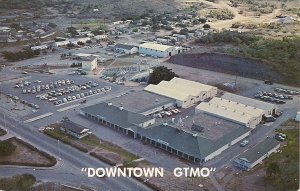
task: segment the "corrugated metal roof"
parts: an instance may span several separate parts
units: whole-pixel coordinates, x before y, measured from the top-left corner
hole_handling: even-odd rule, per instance
[[[188,99],[189,97],[190,96],[186,93],[180,92],[182,91],[178,91],[175,89],[171,89],[163,87],[157,85],[153,85],[151,84],[144,88],[145,91],[147,91],[161,95],[169,97],[180,101],[184,101]]]
[[[184,92],[190,95],[194,96],[198,96],[203,90],[188,86],[181,86],[180,84],[172,83],[171,83],[167,81],[162,81],[157,85],[159,86],[171,89],[175,89],[181,91],[179,92]]]
[[[274,104],[268,103],[263,101],[257,100],[242,96],[230,93],[225,93],[221,98],[237,102],[250,106],[264,110],[270,111],[276,108],[278,107]]]
[[[240,113],[245,113],[251,115],[255,117],[259,117],[263,115],[264,114],[264,110],[250,106],[240,103],[233,101],[227,100],[222,98],[214,97],[213,99],[208,102],[215,105],[223,106],[227,108],[228,110]]]
[[[248,124],[254,119],[253,116],[246,113],[243,113],[235,112],[223,106],[221,106],[205,102],[201,102],[196,108],[197,109],[210,114],[234,121],[240,123],[244,124]]]
[[[176,84],[178,86],[182,86],[195,88],[196,90],[196,88],[201,90],[202,91],[209,91],[214,88],[217,89],[217,87],[212,86],[208,85],[193,81],[180,78],[176,77],[174,77],[170,82],[170,84]]]
[[[165,51],[170,48],[173,48],[173,46],[164,45],[160,44],[150,43],[144,43],[140,45],[139,48],[145,48],[161,51]]]

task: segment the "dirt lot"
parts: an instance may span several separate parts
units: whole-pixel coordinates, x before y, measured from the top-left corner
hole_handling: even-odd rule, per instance
[[[280,74],[264,63],[258,61],[247,59],[226,55],[211,53],[204,53],[202,54],[181,54],[173,56],[167,61],[174,64],[176,64],[195,68],[208,70],[217,72],[224,73],[241,76],[249,78],[259,79],[262,80],[267,79],[271,79],[275,82],[282,82],[282,77]]]
[[[24,142],[20,140],[15,138],[11,138],[12,143],[16,146],[16,149],[12,155],[6,156],[1,156],[0,159],[0,164],[9,164],[25,166],[53,166],[56,162],[53,165],[53,161],[47,157],[43,154],[36,150],[35,150],[28,145],[24,143]]]

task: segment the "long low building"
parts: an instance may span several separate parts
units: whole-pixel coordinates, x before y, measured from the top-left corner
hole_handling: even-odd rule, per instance
[[[239,124],[234,123],[208,115],[202,113],[194,115],[185,121],[185,125],[182,125],[182,121],[181,119],[164,122],[156,123],[155,119],[144,115],[126,110],[123,106],[117,107],[110,102],[108,103],[102,103],[80,109],[80,114],[98,123],[106,125],[134,138],[140,139],[142,141],[149,143],[166,151],[194,162],[199,163],[205,162],[215,157],[231,146],[235,144],[249,135],[251,129]]]
[[[175,55],[179,53],[180,53],[181,49],[179,49],[173,46],[164,45],[160,44],[152,43],[144,43],[139,46],[139,52],[140,54],[144,54],[156,57],[163,58]]]
[[[148,85],[144,90],[150,92],[168,97],[175,99],[177,104],[177,107],[187,108],[197,103],[206,99],[214,97],[217,93],[217,88],[215,87],[200,83],[176,77],[169,81],[163,81],[156,85],[151,85],[153,84]]]
[[[269,103],[262,101],[246,97],[230,93],[225,93],[221,98],[232,101],[236,102],[249,106],[256,108],[262,109],[264,111],[264,115],[271,115],[275,114],[278,108],[276,104]]]
[[[264,115],[264,110],[250,106],[246,105],[233,101],[228,100],[221,98],[215,97],[207,103],[203,103],[199,104],[196,108],[196,112],[204,112],[229,120],[231,120],[244,125],[251,128],[255,128],[262,120]]]
[[[118,107],[115,106],[110,103],[101,102],[101,103],[83,108],[80,110],[80,114],[98,122],[106,125],[110,127],[114,128],[127,134],[132,136],[136,136],[137,127],[147,127],[155,123],[155,119],[144,115],[126,110],[122,106]]]
[[[280,144],[276,139],[272,138],[268,138],[263,141],[255,146],[249,149],[244,153],[239,156],[234,162],[235,166],[236,166],[244,170],[249,170],[256,166],[258,164],[262,162],[265,158],[269,157],[272,153],[277,151],[280,146]]]

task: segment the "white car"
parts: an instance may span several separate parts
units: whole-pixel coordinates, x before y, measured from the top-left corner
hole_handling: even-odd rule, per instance
[[[171,116],[173,114],[169,111],[165,111],[165,113],[167,116]]]

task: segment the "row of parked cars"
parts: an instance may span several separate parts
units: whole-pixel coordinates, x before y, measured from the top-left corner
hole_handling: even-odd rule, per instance
[[[292,95],[299,95],[300,93],[299,91],[286,89],[282,88],[275,88],[275,91],[279,93],[282,93]]]
[[[119,85],[123,85],[126,84],[122,81],[112,81],[113,78],[108,76],[102,75],[99,77],[107,81],[109,81],[115,84]]]
[[[38,85],[35,85],[30,88],[26,89],[24,89],[23,88],[22,93],[26,94],[26,93],[30,94],[30,93],[34,94],[38,92],[39,92],[56,88],[63,86],[71,85],[75,83],[74,82],[73,80],[60,80],[53,82],[51,82],[47,84],[39,84],[42,81],[36,80],[35,83],[38,83]]]
[[[11,95],[13,94],[10,94],[6,95],[6,96],[14,101],[19,102],[30,107],[34,109],[40,109],[39,105],[32,103],[29,102],[25,100],[20,100],[20,98],[16,96]]]
[[[273,102],[278,104],[282,104],[286,103],[285,100],[291,100],[294,98],[290,95],[284,95],[275,93],[267,92],[259,92],[253,97],[258,98],[264,101],[266,101]]]
[[[60,104],[69,102],[73,100],[80,99],[81,99],[90,95],[98,94],[104,92],[111,90],[109,89],[111,88],[107,86],[104,88],[98,89],[86,91],[86,92],[79,93],[75,95],[72,96],[68,96],[63,98],[59,100],[56,98],[49,99],[50,102],[53,101],[54,105],[60,105]],[[86,101],[87,100],[83,100],[82,103],[85,103]]]
[[[158,113],[155,113],[153,116],[153,117],[158,118],[168,117],[174,115],[172,114],[177,114],[181,112],[181,111],[176,108],[170,108],[167,110],[162,111]]]

